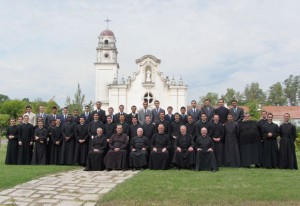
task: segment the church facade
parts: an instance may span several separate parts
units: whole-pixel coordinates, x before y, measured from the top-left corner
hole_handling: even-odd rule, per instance
[[[172,106],[175,111],[180,111],[180,107],[187,105],[187,98],[188,86],[184,84],[181,77],[177,83],[174,78],[171,79],[160,71],[161,60],[152,55],[145,55],[138,59],[136,59],[137,71],[125,79],[123,78],[119,81],[118,71],[120,69],[117,58],[118,53],[116,45],[116,39],[114,33],[109,30],[105,30],[100,33],[98,45],[96,49],[97,53],[97,59],[94,64],[95,68],[95,101],[102,101],[102,107],[107,111],[108,107],[113,107],[117,113],[118,107],[121,103],[125,107],[125,111],[130,112],[131,105],[136,105],[138,109],[142,107],[142,103],[146,100],[149,104],[149,108],[154,108],[154,101],[159,100],[162,108],[166,109],[168,106]]]

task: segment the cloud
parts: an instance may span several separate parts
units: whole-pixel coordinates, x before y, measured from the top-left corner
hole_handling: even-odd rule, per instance
[[[184,81],[189,87],[189,99],[195,99],[211,91],[221,94],[231,87],[242,92],[245,85],[254,82],[259,82],[264,90],[277,81],[282,81],[291,74],[298,75],[300,46],[299,14],[298,9],[300,5],[298,1],[230,1],[182,1],[178,0],[170,1],[131,1],[65,1],[61,2],[43,1],[1,2],[0,25],[2,29],[0,33],[0,63],[1,79],[0,86],[1,92],[13,98],[21,98],[28,97],[32,99],[41,98],[48,101],[54,95],[59,104],[63,105],[67,96],[73,96],[78,81],[88,99],[94,100],[94,79],[93,64],[96,58],[97,37],[106,27],[104,19],[108,17],[113,20],[110,25],[116,36],[119,54],[118,58],[120,66],[120,77],[131,75],[137,68],[134,60],[146,54],[152,54],[162,60],[161,71],[167,76],[175,76],[177,80],[181,74]]]

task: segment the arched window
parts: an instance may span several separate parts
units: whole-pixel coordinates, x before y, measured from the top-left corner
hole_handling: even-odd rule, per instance
[[[105,40],[104,43],[105,44],[107,45],[109,42],[108,40]]]

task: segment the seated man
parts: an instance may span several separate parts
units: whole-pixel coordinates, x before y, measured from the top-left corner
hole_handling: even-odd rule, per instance
[[[210,170],[214,172],[218,169],[216,161],[213,150],[213,140],[208,136],[207,135],[207,130],[204,126],[201,130],[201,135],[197,137],[196,141],[195,142],[195,147],[197,152],[196,155],[196,165],[195,170],[199,170],[197,171],[204,170]]]
[[[167,169],[169,165],[169,154],[168,150],[170,149],[170,139],[168,135],[164,133],[164,126],[163,124],[159,124],[158,127],[158,133],[154,134],[152,138],[151,139],[151,150],[149,162],[149,168],[151,169],[158,170]]]
[[[131,139],[130,148],[131,150],[129,158],[129,163],[131,168],[133,168],[133,170],[138,169],[142,169],[146,167],[147,165],[147,159],[148,155],[147,150],[149,145],[148,138],[144,136],[143,135],[143,130],[142,128],[138,128],[137,131],[137,136],[136,136]]]
[[[127,153],[128,137],[127,135],[123,133],[123,128],[121,124],[118,124],[116,128],[116,133],[112,135],[109,141],[109,148],[110,148],[106,155],[104,159],[105,166],[107,171],[114,169],[118,170],[123,169],[124,171],[127,167]]]
[[[193,167],[194,163],[194,148],[193,150],[194,145],[193,138],[191,135],[187,134],[187,130],[185,125],[181,125],[183,126],[180,126],[180,133],[175,140],[174,147],[175,152],[174,155],[173,160],[172,162],[176,165],[178,169],[184,168],[188,168],[190,169]]]
[[[103,130],[102,128],[98,128],[96,131],[97,133],[96,137],[95,135],[91,142],[91,148],[88,154],[87,162],[86,166],[85,171],[95,171],[102,170],[104,169],[103,158],[104,160],[105,151],[107,144],[106,138],[103,134]]]

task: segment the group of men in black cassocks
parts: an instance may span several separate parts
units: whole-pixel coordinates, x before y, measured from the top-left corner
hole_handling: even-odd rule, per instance
[[[90,112],[87,105],[82,115],[69,115],[65,107],[61,115],[57,114],[57,108],[53,107],[52,114],[46,115],[47,120],[40,115],[37,119],[37,125],[33,126],[30,122],[30,115],[26,114],[18,119],[19,125],[14,119],[10,119],[10,125],[7,131],[8,146],[5,164],[39,164],[82,165],[87,170],[101,170],[142,169],[146,168],[155,169],[167,169],[173,166],[179,169],[183,168],[188,169],[217,171],[219,167],[249,167],[253,165],[266,168],[281,168],[298,169],[294,143],[296,136],[296,127],[290,123],[290,117],[288,113],[284,114],[284,121],[279,127],[272,121],[273,115],[264,111],[262,113],[262,119],[258,122],[251,120],[250,115],[246,113],[233,101],[233,106],[230,110],[224,107],[224,101],[220,99],[218,108],[210,107],[210,100],[206,100],[204,105],[199,111],[195,106],[196,102],[192,100],[192,108],[186,112],[186,108],[182,107],[180,113],[172,114],[172,108],[168,106],[167,113],[159,107],[159,101],[155,101],[155,108],[148,113],[147,104],[143,103],[144,108],[137,112],[134,105],[130,114],[125,114],[120,104],[120,112],[114,115],[109,109],[108,116],[101,108],[101,102],[97,102],[95,111]],[[143,124],[138,123],[142,116]],[[277,139],[280,135],[280,141],[279,145]]]

